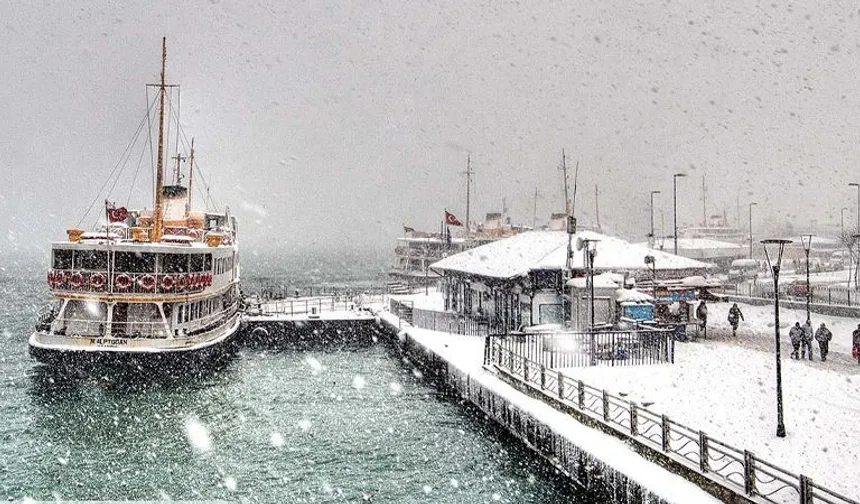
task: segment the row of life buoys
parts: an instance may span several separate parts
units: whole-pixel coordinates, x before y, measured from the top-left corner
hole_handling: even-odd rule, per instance
[[[96,272],[89,274],[78,271],[74,272],[48,271],[47,280],[50,287],[55,288],[60,288],[67,285],[73,289],[80,289],[88,285],[93,290],[100,291],[104,289],[107,283],[107,279],[104,273],[100,272]]]
[[[124,292],[130,290],[135,283],[143,292],[154,292],[159,285],[162,292],[173,292],[198,291],[212,285],[212,273],[198,273],[167,275],[162,275],[159,283],[154,274],[133,275],[121,272],[114,277],[114,287],[116,291]],[[47,280],[50,287],[57,288],[67,286],[73,289],[80,289],[88,285],[93,290],[100,291],[104,290],[107,284],[107,276],[101,272],[95,272],[88,275],[79,271],[75,272],[49,271],[47,275]]]

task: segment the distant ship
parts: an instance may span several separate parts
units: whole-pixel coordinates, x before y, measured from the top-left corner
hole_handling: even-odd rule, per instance
[[[452,236],[447,226],[438,232],[422,232],[404,226],[404,236],[398,237],[395,249],[395,263],[388,273],[391,284],[400,284],[406,286],[419,286],[432,285],[441,277],[430,269],[430,265],[448,256],[494,241],[512,236],[526,229],[520,226],[511,225],[510,220],[498,212],[487,213],[484,222],[475,226],[468,234],[464,232],[461,236]]]
[[[700,226],[693,226],[685,228],[681,233],[681,236],[687,238],[703,238],[732,243],[739,244],[748,244],[747,234],[745,230],[731,226],[726,216],[717,214],[710,217],[707,222]]]
[[[163,39],[161,80],[158,88],[158,152],[153,210],[128,210],[105,205],[105,225],[94,231],[72,228],[67,230],[67,240],[52,244],[51,265],[46,278],[55,302],[41,315],[29,342],[30,354],[43,363],[68,366],[109,363],[136,369],[176,361],[186,363],[191,359],[213,360],[230,344],[239,327],[239,269],[236,219],[227,212],[192,211],[191,206],[191,188],[194,159],[193,142],[190,149],[188,187],[181,183],[178,154],[174,182],[164,185],[165,93],[168,86],[165,82],[166,43]]]

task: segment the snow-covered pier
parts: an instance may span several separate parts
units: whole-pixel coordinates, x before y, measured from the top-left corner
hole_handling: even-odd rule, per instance
[[[271,346],[295,346],[304,347],[329,344],[334,342],[343,343],[360,343],[370,341],[377,328],[374,314],[366,308],[367,304],[378,299],[370,297],[360,297],[350,298],[335,296],[317,296],[313,297],[268,300],[248,300],[243,311],[240,339],[244,344]]]
[[[641,455],[621,440],[580,423],[564,411],[520,391],[483,366],[484,338],[452,334],[413,327],[381,308],[377,313],[390,338],[407,358],[431,377],[469,402],[582,487],[598,502],[627,503],[679,503],[750,502],[734,493],[721,494],[718,484],[710,489],[715,495]]]
[[[729,303],[711,303],[713,322],[709,324],[709,340],[676,344],[674,363],[615,367],[607,365],[568,367],[532,362],[519,364],[507,354],[493,362],[492,343],[488,356],[486,344],[497,337],[456,334],[421,327],[418,319],[400,314],[403,304],[415,310],[438,309],[441,296],[401,296],[379,312],[404,352],[527,444],[576,480],[578,473],[566,466],[565,443],[571,442],[608,471],[620,471],[624,477],[666,500],[658,479],[638,479],[638,473],[623,470],[629,460],[578,438],[557,441],[570,424],[592,429],[592,436],[608,435],[626,441],[630,457],[641,457],[686,478],[727,502],[812,503],[857,503],[858,486],[849,460],[856,460],[856,444],[844,442],[853,435],[858,400],[857,361],[851,358],[850,338],[858,320],[848,317],[814,315],[815,324],[825,322],[835,335],[826,362],[821,362],[816,348],[816,361],[789,360],[783,353],[787,438],[774,438],[773,307],[741,305],[746,318],[734,338],[726,320]],[[781,325],[789,325],[805,316],[805,311],[785,308]],[[538,401],[558,415],[530,409],[534,403],[520,402],[522,395]],[[529,420],[511,420],[510,406],[499,407],[496,403],[514,404]],[[612,480],[612,489],[621,485],[630,496],[628,480]],[[522,350],[541,347],[524,342]],[[474,391],[478,382],[484,391]],[[541,358],[550,358],[545,350]]]

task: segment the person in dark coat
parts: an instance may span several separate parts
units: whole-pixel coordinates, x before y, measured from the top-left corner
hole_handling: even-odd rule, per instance
[[[853,342],[852,355],[853,357],[858,360],[858,364],[860,364],[860,324],[858,324],[858,328],[853,331],[852,336],[852,344]]]
[[[736,336],[736,331],[738,327],[739,323],[739,319],[744,320],[743,314],[735,302],[730,309],[728,313],[728,321],[732,328],[733,332],[733,336]]]
[[[826,361],[826,357],[829,352],[829,342],[832,338],[832,334],[830,330],[825,326],[825,323],[821,323],[819,328],[816,331],[814,336],[819,345],[821,359],[822,363]]]
[[[705,338],[707,338],[707,329],[706,329],[708,309],[704,300],[702,300],[696,310],[696,317],[700,322],[700,326],[704,333]]]
[[[799,354],[800,346],[803,336],[803,330],[801,327],[799,322],[796,322],[794,326],[790,329],[789,334],[790,339],[793,349],[791,354],[791,358],[795,359],[799,359]]]
[[[801,327],[803,332],[801,344],[801,359],[805,359],[808,351],[808,356],[809,360],[813,360],[813,352],[812,348],[813,332],[810,320],[807,319],[803,326]]]

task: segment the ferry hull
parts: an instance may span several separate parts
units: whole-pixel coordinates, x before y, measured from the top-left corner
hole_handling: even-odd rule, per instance
[[[238,316],[234,323],[224,329],[224,334],[214,339],[211,344],[199,345],[189,348],[157,349],[127,349],[111,347],[92,347],[78,349],[66,346],[52,346],[33,343],[37,333],[31,337],[29,348],[30,355],[41,363],[54,368],[87,372],[97,370],[164,372],[169,373],[180,371],[186,373],[212,365],[217,365],[228,360],[236,353],[237,347],[236,337],[240,326]]]

